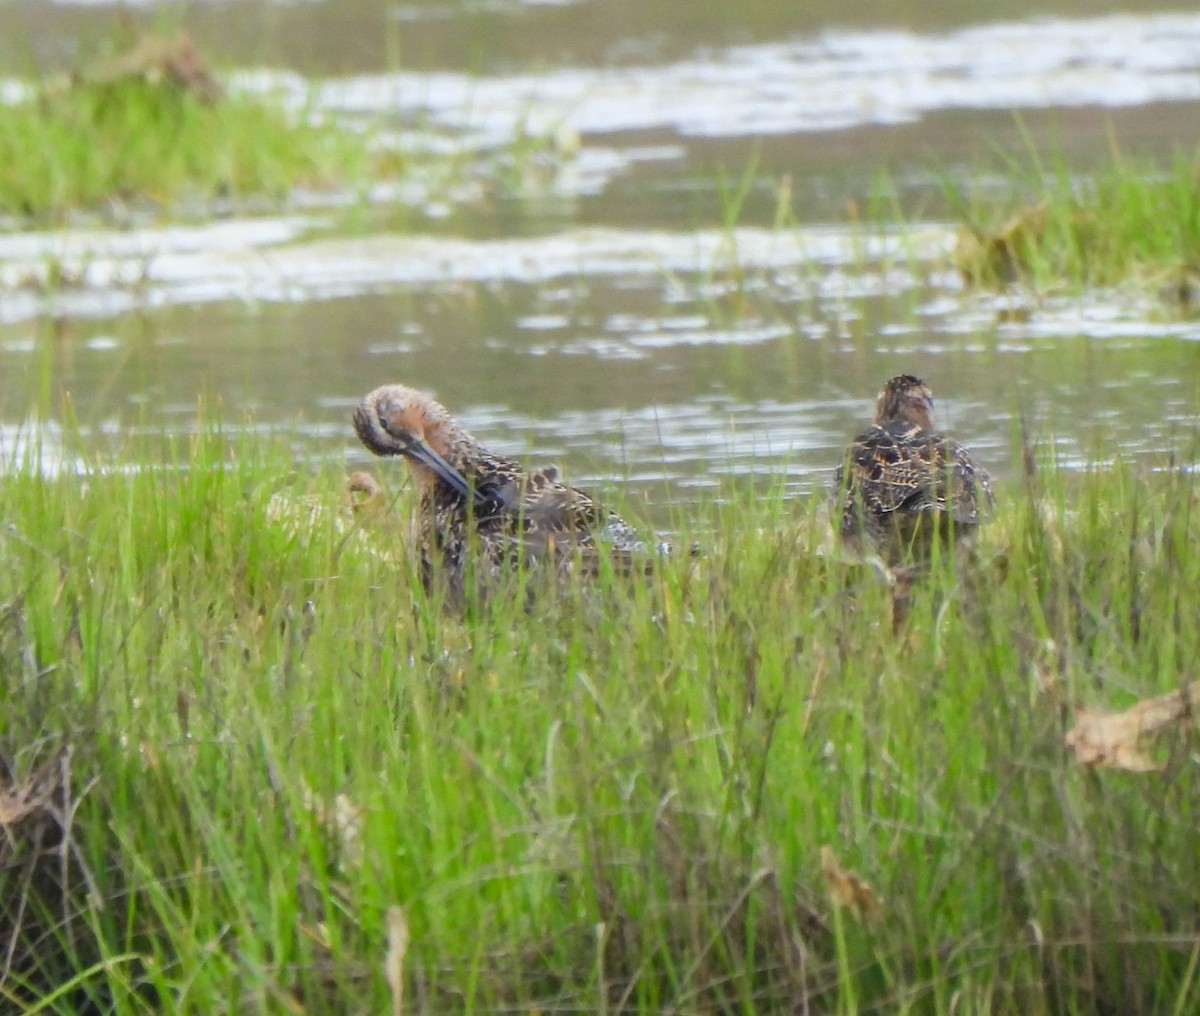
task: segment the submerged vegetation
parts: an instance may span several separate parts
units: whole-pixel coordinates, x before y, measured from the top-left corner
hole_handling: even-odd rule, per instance
[[[334,471],[298,480],[287,452],[207,430],[186,453],[188,468],[50,476],[20,464],[0,477],[0,926],[0,1009],[57,1013],[438,1012],[1185,1013],[1200,1007],[1197,739],[1187,708],[1139,755],[1151,772],[1084,767],[1065,743],[1082,707],[1115,710],[1186,686],[1200,648],[1200,498],[1195,472],[1117,467],[1084,475],[1032,469],[1007,491],[970,567],[943,559],[914,594],[906,623],[893,632],[889,589],[874,570],[816,554],[829,523],[775,493],[732,490],[682,534],[710,548],[703,559],[668,561],[647,581],[610,575],[553,596],[499,596],[454,618],[423,594],[405,545],[407,490],[350,511]]]

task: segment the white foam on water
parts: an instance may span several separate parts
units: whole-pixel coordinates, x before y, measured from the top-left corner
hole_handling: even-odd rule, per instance
[[[0,284],[10,287],[10,295],[0,306],[0,322],[26,321],[47,313],[83,318],[110,317],[138,308],[232,300],[277,302],[332,299],[409,286],[434,286],[462,282],[539,284],[572,277],[666,278],[673,274],[764,271],[816,264],[824,270],[816,287],[845,296],[898,291],[915,283],[908,269],[871,265],[943,258],[954,240],[946,226],[915,227],[908,239],[882,234],[865,238],[844,227],[706,229],[688,232],[579,228],[542,236],[484,240],[387,234],[353,238],[296,239],[313,220],[227,220],[218,230],[182,228],[0,235]],[[51,265],[72,284],[50,291],[45,288]]]
[[[835,130],[871,124],[907,124],[935,111],[962,109],[996,110],[1089,106],[1115,107],[1200,99],[1200,14],[1183,12],[1071,19],[1043,18],[978,25],[936,35],[899,31],[832,31],[797,39],[705,51],[701,56],[657,66],[553,69],[544,72],[481,76],[450,72],[363,75],[314,83],[296,75],[261,71],[235,75],[237,88],[283,92],[299,107],[315,98],[319,108],[360,115],[405,112],[435,124],[505,145],[517,131],[551,133],[568,127],[581,134],[668,128],[684,136],[725,137]]]

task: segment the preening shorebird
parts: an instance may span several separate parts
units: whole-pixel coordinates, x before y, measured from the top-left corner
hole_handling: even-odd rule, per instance
[[[932,392],[922,380],[907,374],[890,379],[878,394],[874,424],[853,440],[837,473],[836,486],[841,505],[840,529],[844,539],[853,544],[869,543],[892,569],[904,563],[919,564],[928,558],[936,539],[960,541],[972,535],[981,521],[981,498],[993,502],[988,473],[976,464],[966,448],[935,430]]]
[[[440,568],[444,571],[452,597],[462,596],[465,572],[473,565],[481,578],[495,577],[504,569],[548,559],[565,566],[578,561],[593,569],[605,555],[619,568],[628,568],[639,557],[650,563],[648,548],[621,516],[597,503],[589,494],[560,482],[556,468],[526,469],[513,460],[489,451],[433,398],[407,386],[392,384],[377,388],[364,397],[354,413],[354,427],[362,443],[376,455],[405,457],[418,487],[423,576],[427,589]]]

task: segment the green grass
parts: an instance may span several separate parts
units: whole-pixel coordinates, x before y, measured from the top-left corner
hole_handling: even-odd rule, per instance
[[[137,206],[151,204],[174,209],[191,205],[207,211],[218,198],[239,205],[255,199],[279,203],[296,187],[353,189],[382,170],[368,149],[368,137],[331,124],[318,124],[290,115],[267,98],[235,94],[211,103],[182,88],[137,77],[51,88],[13,104],[0,104],[0,162],[7,168],[0,176],[0,211],[36,221],[60,221],[73,211],[98,209],[117,203]]]
[[[331,206],[344,207],[346,193],[364,195],[370,184],[402,179],[436,206],[474,200],[476,219],[495,200],[536,208],[554,201],[556,173],[575,156],[579,140],[563,127],[537,135],[519,123],[510,142],[493,150],[432,153],[399,149],[384,129],[385,120],[400,121],[401,108],[363,124],[284,107],[276,96],[225,90],[184,32],[173,37],[120,31],[109,46],[114,52],[89,63],[71,77],[32,84],[26,97],[10,103],[0,102],[0,215],[40,226],[70,224],[99,217],[124,221],[151,213],[194,217],[232,210],[256,212],[285,206],[297,189],[329,194]],[[350,212],[361,215],[365,203],[360,201]]]
[[[330,196],[330,205],[341,207],[340,195],[364,195],[371,184],[404,179],[435,204],[450,204],[474,221],[499,214],[492,205],[506,200],[534,215],[542,205],[554,203],[554,175],[574,158],[576,141],[566,132],[529,135],[519,126],[510,143],[489,151],[466,150],[449,154],[411,153],[383,143],[378,123],[357,126],[284,109],[273,96],[232,92],[214,103],[168,83],[130,76],[112,81],[47,88],[13,104],[0,103],[0,156],[7,171],[0,175],[0,214],[37,226],[68,225],[96,218],[124,221],[151,213],[171,217],[205,217],[230,210],[257,212],[285,207],[298,189]],[[402,219],[422,212],[396,204]],[[469,198],[479,187],[481,180],[486,198]],[[349,213],[362,213],[366,202],[358,202]]]
[[[811,552],[823,533],[813,504],[732,489],[724,506],[700,508],[688,529],[710,548],[702,560],[669,562],[648,582],[611,577],[534,602],[505,594],[455,620],[415,589],[400,525],[342,523],[340,470],[297,475],[286,449],[210,429],[178,454],[187,467],[48,478],[19,465],[0,480],[0,757],[20,784],[67,744],[67,790],[0,843],[0,944],[0,1011],[91,1013],[389,1012],[387,913],[401,907],[410,938],[402,973],[408,1012],[949,1013],[1189,1013],[1200,1007],[1200,865],[1195,737],[1167,737],[1159,748],[1163,772],[1138,774],[1080,768],[1062,746],[1076,704],[1117,709],[1195,678],[1200,639],[1200,506],[1195,474],[1125,468],[1011,484],[974,567],[943,561],[915,595],[906,630],[893,635],[888,590],[871,569],[838,565]],[[883,908],[874,922],[833,907],[819,868],[822,845],[870,883]],[[273,518],[271,497],[314,494],[322,510]],[[354,843],[331,817],[339,804],[360,810]]]
[[[1194,277],[1200,270],[1200,192],[1196,154],[1180,154],[1170,161],[1129,158],[1116,151],[1108,163],[1086,175],[1071,172],[1060,158],[1029,156],[1027,162],[1011,161],[1003,170],[1011,183],[1009,196],[983,195],[947,184],[947,193],[966,227],[957,258],[966,278],[989,285],[1020,279],[1041,286],[1111,286],[1127,283],[1171,292],[1195,286]],[[1200,289],[1189,298],[1176,297],[1194,303],[1200,296]]]

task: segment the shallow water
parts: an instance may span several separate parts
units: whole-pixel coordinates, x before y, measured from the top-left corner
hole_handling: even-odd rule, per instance
[[[1195,418],[1200,402],[1200,322],[1173,320],[1153,301],[1114,291],[1030,299],[965,292],[945,262],[954,238],[942,215],[942,178],[964,174],[992,146],[1053,145],[1081,171],[1107,154],[1109,128],[1134,152],[1196,146],[1200,92],[1200,15],[1159,12],[1070,19],[1071,5],[1010,7],[1010,19],[983,25],[907,21],[881,6],[874,27],[766,1],[747,5],[740,23],[724,8],[686,27],[665,1],[603,7],[629,15],[623,25],[602,17],[598,0],[573,3],[405,4],[391,10],[404,35],[404,72],[393,73],[367,4],[215,4],[190,7],[187,22],[240,64],[235,87],[271,90],[332,116],[384,125],[404,145],[501,157],[518,129],[559,134],[566,156],[537,163],[512,194],[497,194],[485,169],[454,182],[416,180],[374,194],[373,210],[348,231],[338,195],[299,195],[290,214],[165,226],[142,213],[139,228],[0,234],[0,452],[10,457],[40,418],[46,456],[70,461],[58,428],[68,392],[85,453],[129,449],[132,434],[193,429],[198,398],[220,399],[226,420],[289,436],[297,450],[344,450],[348,465],[367,462],[348,426],[349,409],[366,389],[396,379],[432,390],[496,450],[559,463],[573,482],[619,486],[663,504],[686,502],[727,475],[782,476],[796,493],[821,487],[881,382],[899,370],[923,374],[938,393],[942,422],[1000,476],[1009,472],[1018,416],[1070,464],[1172,450],[1195,462]],[[901,231],[839,228],[846,201],[864,203],[883,163],[905,201],[934,218]],[[47,65],[71,52],[79,26],[97,24],[95,5],[37,5],[47,16],[35,48]],[[277,26],[254,52],[223,33],[229,10]],[[8,62],[31,9],[19,3],[0,8],[0,58]],[[285,71],[281,41],[329,30],[334,17],[347,28],[320,58],[299,42]],[[775,229],[777,184],[790,176],[789,227]],[[733,192],[744,177],[747,195],[728,229]]]

